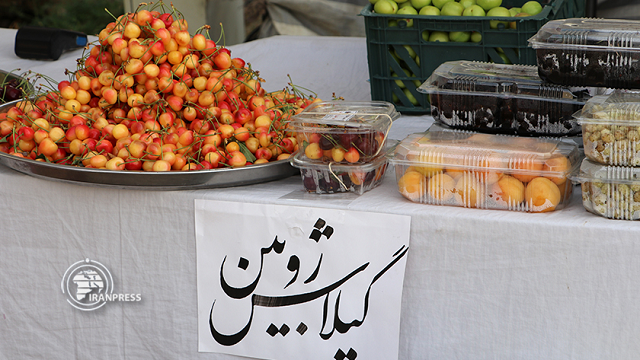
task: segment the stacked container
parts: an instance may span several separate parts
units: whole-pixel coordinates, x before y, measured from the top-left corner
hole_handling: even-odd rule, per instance
[[[555,85],[542,81],[538,75],[538,67],[531,65],[511,65],[464,61],[443,62],[419,88],[419,91],[429,95],[432,115],[435,121],[457,129],[472,130],[479,132],[528,136],[573,136],[580,133],[580,127],[571,115],[583,107],[590,94],[589,89]]]
[[[425,133],[412,135],[402,141],[393,156],[399,192],[408,199],[418,203],[533,212],[545,212],[563,208],[571,197],[572,183],[566,179],[579,165],[581,155],[574,138],[582,133],[580,127],[572,115],[583,107],[590,94],[588,90],[550,84],[541,80],[536,65],[511,65],[466,61],[452,61],[441,64],[418,89],[429,96],[432,114],[436,123]]]
[[[583,204],[588,211],[611,219],[640,220],[640,92],[632,90],[640,88],[640,22],[629,20],[601,19],[567,19],[548,22],[536,35],[529,40],[531,47],[535,48],[540,77],[547,81],[568,86],[591,86],[617,88],[611,93],[589,99],[583,108],[574,114],[574,118],[581,125],[585,156],[578,174],[572,178],[581,183]]]
[[[388,164],[388,153],[393,150],[395,143],[387,140],[387,135],[394,120],[398,118],[399,114],[391,103],[381,101],[361,102],[330,101],[313,103],[303,111],[292,118],[291,125],[300,148],[291,158],[291,165],[300,169],[304,188],[309,192],[320,194],[351,192],[361,194],[377,186],[381,183]]]

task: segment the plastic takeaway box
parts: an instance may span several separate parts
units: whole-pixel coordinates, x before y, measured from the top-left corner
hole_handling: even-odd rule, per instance
[[[581,132],[580,126],[572,115],[582,107],[590,96],[589,88],[578,89],[546,83],[539,78],[537,66],[531,65],[512,65],[466,61],[452,61],[441,64],[421,86],[418,90],[429,95],[432,115],[434,119],[451,127],[490,133],[498,133],[528,136],[556,136],[575,135]]]
[[[400,115],[391,103],[380,101],[349,102],[343,101],[315,102],[298,114],[292,117],[290,125],[295,133],[297,141],[302,151],[300,159],[306,161],[314,161],[328,163],[365,163],[370,161],[382,151],[389,131],[392,124]]]
[[[636,20],[577,18],[548,21],[529,41],[529,45],[536,51],[536,60],[541,78],[552,83],[579,86],[593,86],[613,88],[640,88],[640,21]]]
[[[349,164],[335,163],[330,163],[326,164],[308,160],[302,152],[296,152],[290,159],[291,165],[300,169],[303,185],[307,192],[319,194],[329,194],[350,192],[360,195],[378,186],[382,181],[389,163],[389,155],[398,143],[398,140],[391,140],[385,143],[384,151],[366,163]]]
[[[584,159],[578,173],[570,179],[581,183],[583,207],[588,211],[606,218],[622,220],[640,220],[640,168],[633,167],[611,166],[596,163],[588,159]]]
[[[578,112],[574,116],[581,125],[585,156],[594,161],[606,165],[633,166],[640,166],[640,92],[630,91],[616,91],[608,95],[595,96],[587,102],[585,106]]]
[[[547,212],[563,208],[571,198],[572,182],[567,179],[578,168],[580,156],[575,142],[562,139],[548,139],[490,134],[447,131],[428,131],[410,135],[398,145],[390,161],[395,168],[399,193],[411,201],[424,204],[457,206],[475,208],[508,210],[530,212]]]

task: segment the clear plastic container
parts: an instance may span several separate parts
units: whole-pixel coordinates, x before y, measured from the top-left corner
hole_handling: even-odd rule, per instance
[[[438,122],[434,122],[429,128],[428,131],[435,132],[440,131],[444,131],[465,132],[471,134],[478,133],[472,130],[458,129],[454,128]],[[581,134],[573,136],[552,137],[554,136],[539,136],[539,138],[544,139],[562,139],[569,140],[576,143],[577,147],[578,147],[579,151],[582,151],[583,145],[583,140]],[[495,135],[510,136],[516,136],[518,135],[500,134]]]
[[[558,84],[580,86],[591,86],[615,88],[640,88],[640,21],[634,20],[577,18],[550,21],[541,27],[537,33],[529,39],[529,45],[536,50],[536,58],[540,77],[546,81]]]
[[[583,108],[578,112],[574,116],[581,125],[585,156],[594,161],[606,165],[631,166],[640,166],[640,92],[632,91],[616,91],[608,95],[595,96],[587,102]]]
[[[302,149],[301,159],[305,161],[312,161],[328,163],[356,163],[360,164],[368,162],[378,155],[384,147],[388,132],[394,120],[400,116],[393,104],[383,101],[361,102],[331,101],[314,103],[292,118],[290,124]]]
[[[496,135],[492,134],[445,131],[428,131],[410,135],[398,145],[390,161],[395,168],[399,193],[411,201],[425,204],[458,206],[472,208],[495,209],[531,212],[546,212],[563,208],[571,198],[572,182],[567,179],[579,165],[580,155],[575,143],[568,140]]]
[[[596,163],[588,159],[584,159],[577,174],[571,177],[572,180],[581,183],[583,205],[587,211],[610,219],[629,220],[640,220],[640,168],[633,167],[611,166]]]
[[[297,152],[289,159],[292,166],[299,168],[305,190],[310,193],[323,194],[328,194],[350,192],[360,195],[376,187],[381,183],[389,163],[389,155],[399,142],[393,140],[386,143],[383,153],[380,154],[367,163],[353,164],[330,163],[326,164],[308,160],[301,151]]]
[[[580,133],[580,127],[571,115],[579,110],[590,96],[588,89],[578,90],[543,82],[539,77],[537,67],[532,65],[512,65],[465,61],[451,61],[441,64],[424,83],[419,87],[419,91],[430,95],[431,111],[434,119],[454,128],[486,132],[530,136],[546,135],[551,136],[574,135]]]

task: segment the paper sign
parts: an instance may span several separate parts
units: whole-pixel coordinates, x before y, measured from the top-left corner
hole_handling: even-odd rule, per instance
[[[382,359],[389,360],[398,358],[399,329],[403,278],[409,244],[410,216],[304,207],[203,200],[195,200],[195,222],[197,249],[198,333],[199,351],[222,353],[262,359],[284,360],[315,359]]]

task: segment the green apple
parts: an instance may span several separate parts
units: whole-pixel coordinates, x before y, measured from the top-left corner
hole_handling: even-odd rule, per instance
[[[498,7],[502,5],[502,0],[477,0],[477,4],[482,7],[485,11],[489,11],[490,9]]]
[[[521,8],[517,7],[512,7],[510,8],[509,9],[509,10],[511,14],[512,18],[513,17],[517,16],[515,15],[521,12]]]
[[[450,2],[445,3],[441,9],[441,15],[444,16],[462,16],[464,9],[463,5],[459,3],[454,1],[450,1]]]
[[[511,17],[511,15],[508,9],[504,7],[497,7],[490,9],[486,14],[487,17]],[[506,29],[509,25],[507,21],[494,20],[490,20],[490,28],[495,29],[497,29],[500,25],[501,23]]]
[[[410,5],[408,6],[400,7],[396,13],[397,14],[414,15],[418,15],[418,11]],[[413,27],[414,25],[414,19],[410,18],[404,18],[406,19],[401,19],[406,22],[406,27]]]
[[[531,0],[522,5],[521,10],[521,12],[526,13],[532,16],[539,14],[542,10],[543,8],[541,4],[537,1],[533,0]]]
[[[470,37],[470,41],[476,43],[478,43],[482,41],[482,34],[478,32],[472,32]]]
[[[403,91],[405,95],[414,106],[416,106],[418,105],[418,101],[408,88],[404,88]]]
[[[368,1],[372,4],[375,4],[378,0],[370,0]]]
[[[485,10],[481,7],[478,5],[473,5],[464,9],[462,16],[485,16],[486,14]]]
[[[434,42],[449,42],[449,37],[447,32],[441,31],[432,31],[429,37],[429,41]]]
[[[396,85],[402,89],[404,89],[406,87],[403,81],[399,79],[393,81],[397,84]],[[394,72],[391,76],[394,77],[398,77],[398,74]]]
[[[477,1],[475,0],[459,0],[459,2],[465,9],[473,5],[476,5],[477,3]]]
[[[374,5],[374,11],[375,13],[386,14],[394,14],[398,11],[398,6],[396,2],[392,0],[378,0]]]
[[[396,3],[400,4],[401,3],[408,2],[408,0],[393,0],[397,2]]]
[[[406,50],[411,58],[414,58],[418,55],[417,54],[413,48],[411,46],[407,45],[403,45],[403,46]],[[396,51],[396,55],[399,57],[397,58],[401,58],[401,57]],[[394,51],[395,53],[395,50]]]
[[[504,64],[512,64],[511,60],[508,58],[504,52],[498,52],[499,56],[501,57]]]
[[[396,13],[397,14],[416,15],[418,15],[418,11],[413,7],[410,5],[406,6],[401,6]]]
[[[430,5],[431,5],[431,0],[410,0],[411,5],[416,9],[419,10],[424,7]]]
[[[430,5],[420,8],[419,15],[424,15],[439,16],[440,14],[440,9],[434,6]]]
[[[421,34],[422,39],[425,41],[429,41],[429,32],[428,30],[424,30]]]
[[[445,3],[454,1],[456,0],[432,0],[432,5],[438,8],[438,9],[442,9]]]
[[[451,31],[453,32],[449,32],[449,40],[453,42],[467,42],[469,41],[471,36],[471,32],[465,31]]]

